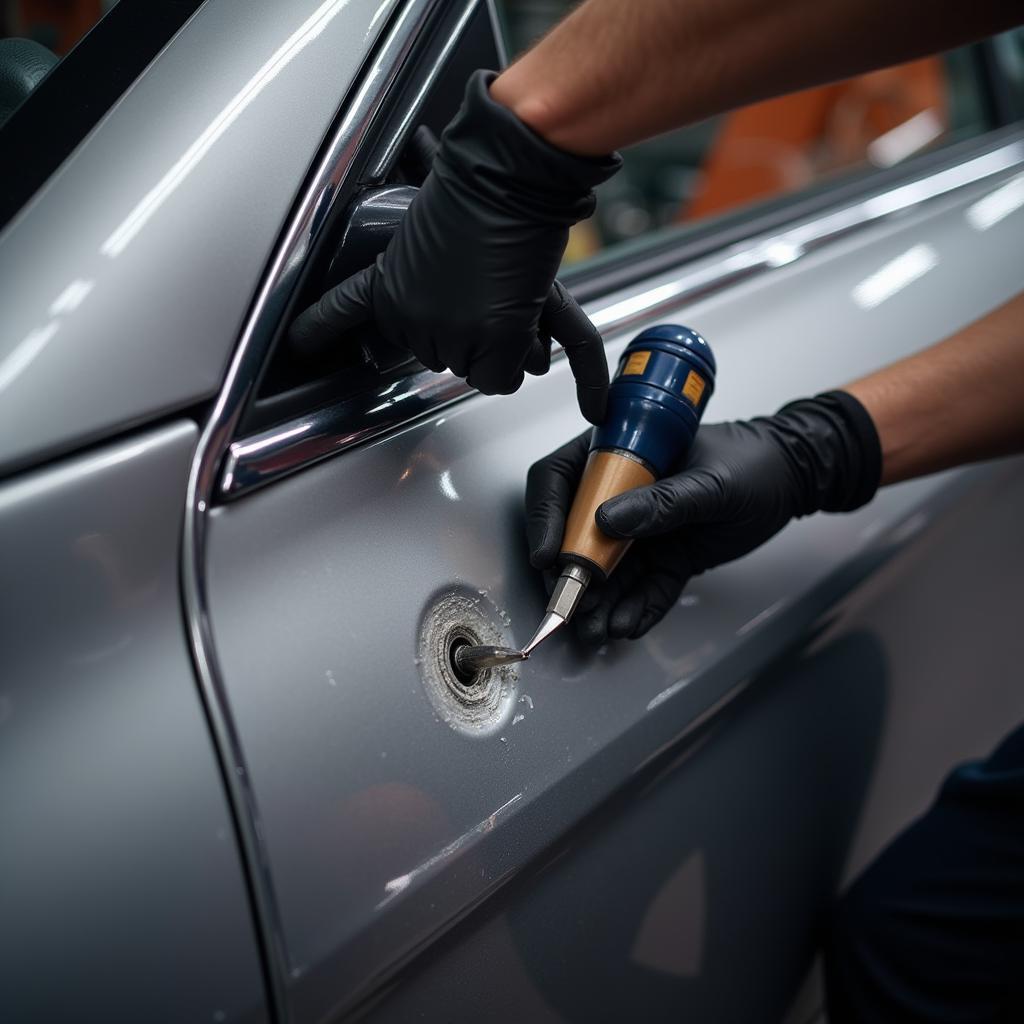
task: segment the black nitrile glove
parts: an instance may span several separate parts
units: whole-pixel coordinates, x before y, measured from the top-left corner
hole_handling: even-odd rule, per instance
[[[596,513],[598,526],[609,536],[637,538],[607,582],[591,584],[574,617],[580,637],[596,646],[611,638],[638,638],[660,620],[677,601],[688,578],[748,553],[779,532],[791,519],[820,511],[851,511],[870,501],[878,487],[881,471],[881,451],[877,433],[868,413],[852,395],[838,391],[788,404],[772,417],[702,426],[680,472],[605,502]],[[556,565],[566,518],[589,452],[589,431],[531,466],[526,487],[527,529],[532,565],[547,570]]]
[[[431,171],[388,246],[377,262],[334,288],[298,317],[290,331],[291,344],[302,353],[317,353],[334,344],[344,332],[372,318],[388,341],[408,348],[426,367],[438,372],[447,368],[486,394],[515,392],[522,383],[524,371],[545,373],[551,334],[562,342],[555,323],[540,323],[546,301],[551,312],[560,302],[549,295],[572,225],[592,213],[596,202],[592,188],[612,175],[622,163],[616,154],[600,158],[579,157],[559,150],[524,125],[509,109],[491,99],[488,88],[495,74],[479,71],[470,78],[461,110],[444,132]],[[599,334],[594,329],[585,342],[566,347],[584,415],[594,423],[603,419],[608,377],[606,360]]]

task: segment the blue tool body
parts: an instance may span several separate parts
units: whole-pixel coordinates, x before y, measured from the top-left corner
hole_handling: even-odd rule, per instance
[[[594,429],[590,450],[620,451],[645,462],[656,477],[662,477],[676,467],[694,440],[702,414],[714,389],[716,362],[710,346],[698,333],[689,328],[675,325],[660,325],[644,330],[629,343],[620,360],[617,374],[610,387],[607,416],[604,424]]]
[[[662,325],[642,331],[625,349],[610,387],[606,422],[593,430],[588,458],[567,517],[560,552],[561,569],[542,620],[530,641],[518,652],[502,652],[503,659],[525,658],[572,617],[592,579],[603,580],[614,570],[632,541],[608,536],[597,525],[596,514],[602,503],[631,489],[647,485],[678,468],[697,433],[699,422],[715,387],[716,361],[708,344],[696,331],[677,325]]]

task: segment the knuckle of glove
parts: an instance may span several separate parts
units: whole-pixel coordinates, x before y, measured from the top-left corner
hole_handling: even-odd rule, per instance
[[[482,373],[476,370],[471,370],[466,379],[470,386],[485,395],[506,395],[514,393],[521,387],[525,378],[522,371],[511,371],[506,373],[490,372]]]

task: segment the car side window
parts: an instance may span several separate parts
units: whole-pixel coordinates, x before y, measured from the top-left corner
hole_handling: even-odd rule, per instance
[[[643,236],[700,224],[726,214],[857,172],[894,166],[929,148],[977,134],[992,126],[973,48],[965,48],[748,106],[629,147],[624,153],[624,170],[599,189],[600,202],[593,218],[574,227],[565,260],[575,265]],[[571,8],[569,0],[498,0],[497,6],[508,52],[514,56],[527,48]]]
[[[67,157],[196,10],[203,0],[11,0],[0,5],[0,169],[4,186],[0,189],[0,227],[10,220]]]
[[[1024,118],[1024,27],[997,36],[992,42],[992,46],[1001,76],[1008,115],[1015,119]]]
[[[0,8],[0,127],[25,102],[50,72],[116,4],[118,0],[73,0],[61,3],[41,3],[28,0],[16,0]]]

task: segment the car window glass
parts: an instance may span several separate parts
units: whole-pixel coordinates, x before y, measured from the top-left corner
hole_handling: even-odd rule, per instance
[[[993,47],[1000,69],[1007,99],[1008,112],[1012,118],[1024,118],[1024,28],[1004,33],[993,40]]]
[[[24,102],[54,66],[69,53],[88,31],[115,6],[118,0],[14,0],[0,7],[0,124]]]
[[[204,0],[2,0],[0,8],[0,228],[11,219],[70,154],[199,7]]]
[[[967,48],[755,104],[663,135],[624,150],[624,169],[599,189],[600,202],[593,218],[574,227],[564,261],[577,264],[651,233],[698,224],[738,209],[802,190],[852,172],[893,166],[928,148],[958,140],[989,128],[974,52]],[[498,0],[497,6],[508,53],[515,55],[527,48],[571,8],[570,0]]]

